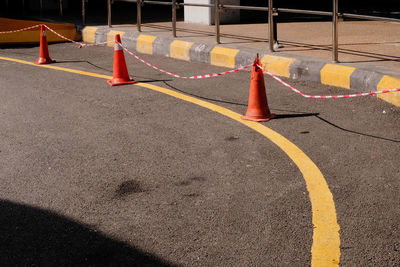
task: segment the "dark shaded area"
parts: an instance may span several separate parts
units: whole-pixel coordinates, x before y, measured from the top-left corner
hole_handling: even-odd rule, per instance
[[[275,119],[278,119],[293,118],[306,117],[317,116],[320,114],[318,113],[303,113],[299,114],[297,113],[295,114],[277,114]]]
[[[395,18],[400,18],[400,6],[398,0],[384,0],[380,1],[366,0],[353,0],[349,1],[339,0],[339,13],[347,13]],[[274,8],[283,8],[331,12],[333,9],[333,0],[325,1],[307,1],[285,0],[274,0]],[[312,15],[285,13],[279,13],[277,20],[283,22],[310,21],[330,21],[331,17]],[[267,22],[267,13],[258,11],[249,11],[241,10],[241,18],[242,22]],[[264,0],[241,0],[241,5],[246,6],[253,6],[268,7],[268,1]]]
[[[146,191],[139,181],[132,180],[128,180],[130,181],[126,181],[120,184],[115,192],[117,197],[123,197],[136,193],[141,193]]]
[[[347,1],[339,0],[339,12],[395,18],[400,18],[400,6],[398,0],[384,0],[380,1],[364,0],[357,0]],[[45,0],[44,5],[45,9],[42,15],[46,19],[69,22],[77,24],[81,23],[82,11],[82,0],[70,0],[68,5],[64,4],[63,17],[60,17],[59,10],[58,1],[53,1],[53,5],[47,5]],[[0,16],[20,18],[37,18],[40,16],[39,1],[27,2],[22,10],[22,1],[10,1],[6,9],[5,0],[0,0]],[[132,2],[120,2],[116,0],[112,6],[112,24],[136,24],[136,3]],[[284,0],[274,0],[274,8],[284,8],[308,10],[321,11],[332,11],[333,1],[306,1]],[[86,24],[107,24],[107,0],[95,0],[86,2]],[[143,23],[166,21],[171,21],[171,6],[145,4],[142,9],[142,19]],[[324,21],[331,20],[331,17],[322,16],[284,13],[279,13],[277,20],[282,22],[311,21]],[[241,10],[241,23],[262,23],[267,22],[267,12],[255,11]],[[240,0],[241,6],[248,6],[267,7],[269,2],[265,0]],[[177,20],[183,20],[184,12],[184,8],[177,9]],[[165,2],[171,2],[171,0],[158,0]],[[181,4],[184,0],[178,0]]]
[[[164,260],[119,241],[110,238],[85,225],[49,211],[33,207],[10,202],[5,200],[0,200],[0,261],[2,266],[174,266]]]

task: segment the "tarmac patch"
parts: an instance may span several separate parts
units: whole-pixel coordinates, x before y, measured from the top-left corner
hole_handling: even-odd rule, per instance
[[[190,178],[189,178],[183,181],[181,181],[174,184],[177,186],[188,186],[192,184],[194,182],[204,182],[206,179],[203,177],[199,176],[195,176]]]
[[[118,187],[115,192],[117,197],[121,198],[132,194],[145,192],[146,191],[143,187],[138,181],[132,180],[127,180],[129,181],[122,182]]]
[[[182,196],[189,198],[193,198],[198,197],[201,195],[197,193],[191,193],[189,194],[185,194]]]
[[[229,136],[231,137],[226,137],[225,140],[228,141],[235,141],[239,139],[239,137],[235,136]]]

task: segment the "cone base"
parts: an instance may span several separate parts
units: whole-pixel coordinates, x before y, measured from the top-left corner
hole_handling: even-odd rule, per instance
[[[48,58],[40,57],[41,58],[37,58],[39,59],[33,62],[35,64],[49,64],[54,63],[57,61],[50,59],[52,58]]]
[[[260,122],[265,122],[270,120],[276,118],[277,115],[275,114],[271,114],[268,116],[256,116],[246,115],[241,117],[242,120],[246,120]]]
[[[136,81],[132,79],[130,80],[123,79],[119,78],[114,78],[111,80],[107,80],[107,83],[112,86],[124,85],[129,84],[135,84],[136,82]]]

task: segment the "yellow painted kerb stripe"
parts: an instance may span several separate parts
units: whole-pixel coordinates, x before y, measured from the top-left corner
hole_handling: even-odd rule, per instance
[[[385,75],[381,80],[378,85],[378,90],[380,91],[393,89],[400,88],[400,79],[390,76]],[[391,93],[381,94],[377,97],[392,104],[398,107],[400,106],[400,92],[395,92]]]
[[[136,45],[136,50],[141,53],[148,54],[153,54],[153,44],[157,36],[147,35],[142,34],[138,37]]]
[[[343,88],[350,89],[350,82],[351,74],[357,69],[354,67],[352,67],[335,64],[327,64],[321,69],[320,73],[321,77],[321,83],[327,85],[335,86]]]
[[[171,43],[170,48],[170,57],[182,60],[190,61],[190,51],[191,47],[195,44],[192,42],[188,42],[179,40],[175,40]]]
[[[115,37],[118,33],[121,37],[125,34],[125,32],[112,30],[108,32],[107,37],[107,46],[114,47],[115,43]]]
[[[291,64],[296,60],[293,58],[282,57],[269,55],[264,55],[261,60],[261,62],[265,69],[276,75],[286,77],[290,77],[290,68]]]
[[[136,83],[137,86],[144,87],[185,101],[190,102],[219,113],[247,126],[266,137],[274,143],[287,154],[292,161],[297,165],[305,180],[312,207],[312,221],[314,226],[313,233],[313,242],[311,250],[311,266],[335,266],[339,265],[340,255],[340,244],[339,227],[337,220],[336,211],[332,194],[322,174],[318,168],[307,155],[287,139],[278,133],[259,123],[242,120],[240,114],[220,106],[186,95],[164,88],[150,84],[140,83]],[[94,73],[47,65],[36,65],[30,62],[10,58],[0,57],[1,59],[36,66],[100,78],[110,79],[113,77]]]
[[[95,34],[98,28],[99,27],[87,26],[82,30],[82,38],[83,42],[91,43],[95,43]]]
[[[223,47],[215,46],[212,50],[210,54],[210,63],[213,65],[225,67],[234,68],[235,66],[235,57],[239,51],[240,50],[228,48]]]

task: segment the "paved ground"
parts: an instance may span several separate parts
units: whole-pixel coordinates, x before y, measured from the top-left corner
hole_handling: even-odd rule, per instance
[[[0,205],[1,261],[7,265],[71,265],[132,264],[198,266],[302,266],[310,264],[313,239],[313,218],[308,190],[302,174],[288,157],[269,140],[241,124],[201,107],[133,85],[110,88],[104,80],[1,60],[0,97]],[[399,266],[400,262],[400,210],[398,154],[400,143],[399,126],[400,110],[376,98],[369,97],[339,100],[316,100],[304,99],[266,77],[268,98],[272,111],[280,115],[279,119],[263,124],[289,139],[308,155],[321,171],[333,195],[340,232],[341,265]],[[176,80],[141,65],[131,57],[127,57],[129,70],[136,80],[150,83],[202,99],[243,114],[246,110],[250,73],[244,72],[207,80]],[[60,62],[54,65],[112,75],[112,48],[78,49],[69,44],[50,45],[51,56]],[[190,63],[152,56],[143,57],[167,70],[188,75],[217,72],[222,69],[199,63]],[[38,54],[38,47],[0,49],[0,56],[34,61]],[[322,86],[314,82],[289,82],[309,94],[343,94],[345,90]]]
[[[339,61],[347,65],[363,67],[377,71],[387,72],[391,71],[393,75],[400,76],[400,59],[398,55],[400,43],[399,35],[400,31],[399,23],[389,22],[361,21],[345,21],[339,23]],[[278,39],[284,48],[277,49],[276,56],[312,57],[316,60],[332,61],[332,23],[328,21],[316,22],[288,22],[278,23]],[[221,42],[225,47],[252,49],[256,51],[263,51],[268,52],[268,25],[263,23],[255,24],[241,24],[221,25],[221,31],[222,35]],[[178,22],[177,26],[179,38],[185,38],[185,40],[197,42],[215,41],[215,31],[214,26],[207,26]],[[144,24],[143,33],[147,33],[160,35],[171,36],[171,22],[155,22]],[[135,29],[136,25],[115,25],[113,28],[125,30],[130,27]]]

